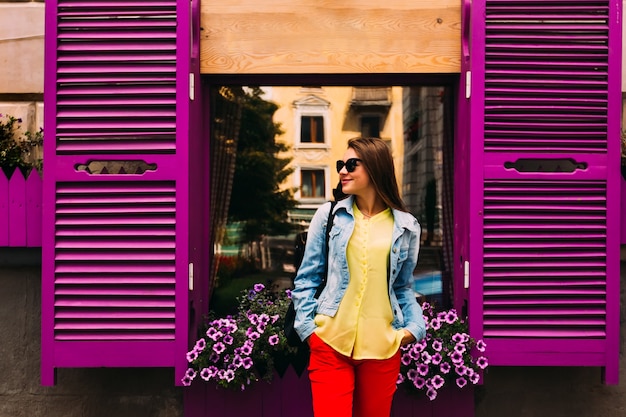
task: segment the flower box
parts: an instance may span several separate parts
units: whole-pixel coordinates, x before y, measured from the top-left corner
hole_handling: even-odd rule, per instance
[[[16,169],[9,179],[0,171],[0,230],[7,232],[0,234],[0,247],[41,247],[42,198],[42,178],[36,170],[32,170],[26,179],[20,170]]]
[[[232,417],[285,417],[290,416],[313,417],[310,385],[306,371],[301,376],[297,375],[293,368],[289,367],[282,378],[276,374],[271,383],[261,381],[248,387],[243,392],[221,388],[214,383],[196,384],[185,388],[184,409],[185,417],[227,416]],[[474,417],[474,388],[468,385],[462,389],[452,386],[442,389],[435,400],[430,401],[424,393],[409,393],[400,388],[395,395],[391,417]]]
[[[288,346],[283,330],[283,322],[289,301],[289,291],[274,293],[261,284],[255,284],[253,288],[243,291],[238,300],[238,314],[219,318],[211,317],[196,343],[186,356],[189,367],[180,380],[185,387],[185,416],[192,417],[219,415],[255,417],[312,416],[312,405],[309,379],[306,372],[307,351],[294,349]],[[487,359],[482,355],[486,346],[482,340],[475,341],[467,332],[467,323],[458,316],[455,310],[437,312],[429,303],[422,303],[427,332],[426,337],[420,341],[401,347],[401,365],[398,377],[398,389],[392,408],[392,416],[437,416],[472,417],[474,413],[472,385],[479,383],[481,371],[487,367]],[[470,351],[474,349],[482,353],[477,359]]]

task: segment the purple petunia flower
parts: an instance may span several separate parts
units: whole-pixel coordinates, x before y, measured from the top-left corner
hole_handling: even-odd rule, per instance
[[[200,376],[203,380],[208,381],[210,380],[213,375],[211,372],[212,371],[208,368],[203,368],[200,372]]]
[[[426,394],[431,401],[432,401],[437,397],[437,393],[436,389],[432,388],[429,388],[426,393]]]
[[[188,368],[185,373],[185,376],[191,379],[192,380],[196,377],[197,373],[193,368]]]
[[[450,356],[450,358],[454,364],[458,364],[456,365],[463,363],[463,355],[460,353],[456,351],[454,351]]]
[[[250,340],[257,340],[260,336],[260,335],[257,331],[252,328],[248,328],[246,335]]]
[[[407,376],[409,379],[409,380],[413,381],[420,376],[417,370],[413,368],[412,368],[407,371]]]
[[[225,371],[223,379],[224,379],[228,382],[230,382],[234,379],[235,375],[233,370],[230,369]]]
[[[247,315],[247,316],[250,321],[252,325],[257,326],[259,323],[259,317],[258,315],[254,313],[251,313]]]
[[[206,332],[206,336],[210,338],[211,340],[216,341],[218,337],[218,336],[215,335],[219,332],[218,331],[215,327],[209,327]]]
[[[479,383],[480,379],[480,374],[476,373],[475,373],[469,377],[470,381],[475,385]]]
[[[245,356],[249,356],[252,352],[253,344],[249,344],[246,342],[248,342],[247,340],[241,348],[241,354]]]
[[[431,362],[431,355],[426,351],[425,351],[421,353],[421,359],[422,363],[426,364],[430,364]]]
[[[410,365],[412,359],[409,353],[405,354],[404,353],[401,357],[401,363],[406,366]]]
[[[486,348],[486,343],[482,340],[478,340],[476,344],[476,349],[481,352],[484,352]]]
[[[269,324],[270,320],[270,318],[268,314],[262,313],[263,314],[259,315],[259,323],[265,325]]]
[[[442,324],[440,320],[437,318],[433,318],[435,319],[432,319],[430,324],[432,329],[434,330],[438,330],[440,329]]]
[[[463,388],[466,384],[467,386],[467,382],[464,378],[460,377],[456,379],[456,383],[459,388]]]
[[[234,338],[229,334],[223,337],[223,343],[230,345],[234,342]]]
[[[440,365],[440,370],[443,374],[447,374],[449,373],[451,369],[451,365],[450,364],[446,362],[442,362]]]
[[[187,352],[186,357],[187,361],[190,363],[197,359],[198,357],[198,351],[194,349],[191,351]]]
[[[441,363],[442,359],[442,357],[440,353],[438,352],[432,356],[432,362],[434,365],[438,365]]]
[[[462,343],[464,340],[464,338],[462,334],[460,333],[455,333],[452,337],[451,339],[456,343]]]
[[[243,358],[243,365],[244,369],[250,369],[253,365],[253,360],[249,356]]]
[[[480,369],[484,369],[488,366],[488,362],[486,357],[482,356],[477,359],[476,364]]]
[[[239,355],[234,355],[232,362],[232,364],[235,369],[240,367],[243,366],[243,360],[241,356]]]
[[[258,283],[254,285],[254,291],[258,293],[264,290],[265,288],[264,284]]]
[[[236,322],[237,321],[231,320],[227,325],[223,327],[223,331],[228,334],[231,334],[237,331],[238,330],[238,326]]]
[[[428,365],[422,363],[418,365],[417,370],[420,375],[424,376],[428,374],[429,369]]]
[[[426,384],[426,380],[424,378],[420,377],[417,377],[412,381],[414,386],[418,389],[422,389]]]
[[[213,347],[213,351],[218,354],[221,354],[226,349],[225,345],[221,342],[217,342]]]
[[[461,376],[466,374],[468,368],[465,365],[461,364],[460,365],[455,367],[455,372],[459,375]]]
[[[415,361],[419,360],[419,359],[421,356],[421,349],[418,347],[414,346],[414,347],[408,350],[407,355],[409,358]]]
[[[427,343],[426,339],[422,339],[420,342],[414,344],[414,349],[416,349],[421,352],[423,350],[427,347]]]
[[[194,349],[195,350],[199,353],[203,351],[204,350],[206,346],[206,342],[204,338],[200,338],[196,343]]]
[[[432,347],[435,351],[439,352],[441,351],[443,347],[443,343],[441,339],[435,339],[432,343]]]
[[[466,351],[466,348],[464,344],[462,343],[457,343],[454,348],[455,351],[462,354],[463,353]]]
[[[445,319],[444,317],[445,322],[449,324],[453,324],[458,320],[458,316],[455,309],[450,309],[445,315]]]
[[[435,375],[431,380],[433,388],[437,389],[437,390],[441,388],[444,384],[445,382],[444,378],[439,375]]]
[[[402,373],[399,373],[398,376],[396,383],[396,385],[401,385],[405,380],[405,378]]]
[[[278,335],[274,334],[268,338],[268,343],[272,346],[274,346],[278,344],[279,343],[279,339]]]

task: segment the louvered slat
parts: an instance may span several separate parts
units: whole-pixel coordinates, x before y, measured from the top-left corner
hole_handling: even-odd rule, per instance
[[[486,151],[606,151],[608,72],[608,27],[609,7],[607,1],[587,1],[583,2],[526,0],[518,2],[487,0],[485,28],[485,105],[484,134]]]

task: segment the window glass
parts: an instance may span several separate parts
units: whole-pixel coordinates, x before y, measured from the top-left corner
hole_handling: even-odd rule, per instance
[[[301,198],[324,198],[325,196],[324,184],[325,184],[324,174],[324,170],[318,169],[314,170],[303,169],[301,172]]]
[[[213,192],[222,194],[212,197],[214,208],[211,219],[222,216],[221,223],[213,225],[212,243],[214,264],[211,268],[214,291],[211,304],[214,311],[222,313],[236,305],[236,298],[241,290],[259,282],[281,288],[290,287],[296,270],[296,242],[301,233],[306,232],[314,212],[331,197],[339,179],[335,166],[337,160],[342,159],[349,139],[358,136],[379,137],[389,144],[394,158],[397,180],[405,205],[418,220],[422,230],[419,262],[414,272],[414,290],[419,297],[441,306],[449,304],[453,261],[454,223],[451,198],[453,194],[452,171],[454,143],[450,105],[446,105],[446,86],[385,86],[384,102],[350,86],[329,86],[317,87],[279,86],[250,89],[242,101],[224,101],[213,107],[215,142],[223,141],[223,147],[213,146],[211,167],[223,166],[223,175],[212,174]],[[238,124],[229,122],[239,114],[234,105],[244,102],[240,131],[230,132]]]
[[[364,137],[380,137],[380,116],[363,116],[361,119],[361,135]]]
[[[301,142],[306,143],[324,143],[324,133],[323,116],[302,116],[301,123]]]

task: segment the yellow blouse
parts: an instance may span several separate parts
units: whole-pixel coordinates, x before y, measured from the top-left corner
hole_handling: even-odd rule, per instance
[[[354,359],[386,359],[394,355],[399,349],[403,334],[402,330],[395,330],[391,325],[393,318],[388,289],[388,266],[394,220],[389,208],[368,219],[358,209],[354,203],[355,223],[354,231],[349,241],[346,254],[350,277],[349,283],[344,296],[334,317],[319,314],[315,316],[316,333],[322,340],[338,352]]]

